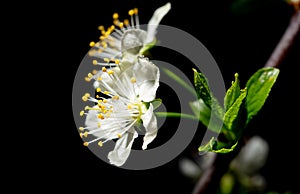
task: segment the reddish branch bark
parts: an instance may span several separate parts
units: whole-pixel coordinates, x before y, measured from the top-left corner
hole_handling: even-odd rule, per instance
[[[297,33],[298,34],[300,26],[300,11],[297,11],[292,17],[289,25],[275,49],[271,55],[265,66],[266,67],[278,67],[281,63],[281,61],[285,58],[286,54],[291,46],[296,37]]]

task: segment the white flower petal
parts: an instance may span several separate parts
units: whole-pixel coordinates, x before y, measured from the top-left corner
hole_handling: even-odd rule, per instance
[[[121,67],[122,71],[126,70],[128,67],[132,67],[137,61],[137,55],[135,54],[130,53],[126,52],[123,53],[122,63]]]
[[[147,58],[138,58],[138,63],[134,65],[133,70],[134,77],[136,78],[136,82],[137,86],[136,88],[136,92],[139,96],[141,100],[145,102],[149,102],[155,99],[156,95],[157,88],[159,87],[159,79],[160,75],[159,68],[148,60]]]
[[[123,53],[130,53],[134,55],[140,54],[139,53],[140,49],[143,47],[144,43],[145,39],[146,41],[147,34],[144,30],[136,29],[132,29],[128,30],[123,34],[121,42],[121,49]]]
[[[149,109],[141,116],[142,121],[143,119],[143,124],[146,130],[146,133],[143,139],[143,143],[142,148],[143,150],[147,149],[147,145],[152,142],[155,138],[157,134],[158,129],[157,126],[157,120],[155,115],[153,112],[153,105],[150,103]]]
[[[133,76],[133,66],[130,66],[119,75],[114,84],[115,84],[115,91],[121,96],[128,100],[136,98],[136,95],[134,91],[134,85],[131,81],[131,79]]]
[[[154,41],[156,33],[156,28],[157,30],[158,25],[162,19],[168,12],[171,8],[171,5],[168,1],[168,3],[161,7],[156,10],[153,15],[148,24],[147,35],[146,43],[152,43],[150,42]]]
[[[85,125],[89,127],[97,125],[98,120],[97,115],[97,111],[95,110],[92,110],[88,111],[85,122]],[[94,107],[96,107],[95,105]]]
[[[108,157],[109,160],[111,164],[113,164],[117,166],[119,166],[123,165],[129,156],[134,139],[138,136],[137,131],[136,133],[132,127],[132,130],[129,130],[130,132],[125,133],[121,138],[117,140],[115,147],[113,151],[109,152]],[[132,132],[133,131],[135,132]]]
[[[119,76],[118,74],[118,79],[114,83],[115,86],[114,89],[119,95],[134,101],[139,95],[140,100],[145,102],[149,102],[155,99],[157,89],[159,85],[159,79],[160,75],[159,68],[148,60],[147,58],[141,57],[137,57],[138,62],[124,70]],[[131,80],[133,77],[137,80],[133,84]]]
[[[96,129],[98,125],[99,120],[98,116],[97,118],[98,112],[95,110],[92,110],[88,111],[85,122],[85,124],[88,128],[89,131],[92,130]],[[100,130],[93,134],[93,135],[97,137],[102,137],[106,136],[106,131],[104,130]],[[94,106],[94,108],[96,107],[98,106]]]

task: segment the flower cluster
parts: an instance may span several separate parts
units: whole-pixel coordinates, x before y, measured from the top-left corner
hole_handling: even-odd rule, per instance
[[[108,157],[110,163],[119,166],[123,165],[129,156],[134,139],[138,136],[137,127],[144,127],[145,131],[143,141],[142,150],[147,149],[147,145],[155,139],[158,130],[156,117],[153,111],[154,108],[152,103],[156,97],[156,92],[159,86],[160,69],[147,58],[143,56],[143,52],[149,48],[149,45],[154,45],[156,40],[155,36],[157,27],[160,21],[170,9],[170,2],[157,9],[149,22],[147,31],[140,29],[138,14],[138,9],[136,8],[129,11],[130,20],[125,20],[121,22],[117,13],[113,14],[114,24],[106,30],[101,25],[99,28],[102,34],[98,43],[92,42],[89,44],[93,47],[89,53],[90,56],[95,58],[92,63],[100,67],[99,71],[89,73],[85,79],[87,81],[93,81],[93,85],[95,89],[95,95],[87,93],[82,96],[82,100],[92,102],[92,106],[86,106],[80,113],[81,116],[85,116],[85,127],[79,127],[80,135],[83,138],[85,147],[96,142],[101,148],[104,143],[110,140],[116,140],[115,149],[109,152]],[[99,62],[102,58],[103,62]]]

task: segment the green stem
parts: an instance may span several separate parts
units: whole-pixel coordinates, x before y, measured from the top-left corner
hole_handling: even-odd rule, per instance
[[[156,116],[161,117],[178,117],[194,120],[199,121],[199,120],[196,116],[188,114],[183,113],[171,112],[155,112]]]
[[[194,96],[197,98],[197,95],[195,89],[192,87],[181,78],[171,71],[165,68],[162,68],[163,72],[178,83],[179,84],[188,91]]]

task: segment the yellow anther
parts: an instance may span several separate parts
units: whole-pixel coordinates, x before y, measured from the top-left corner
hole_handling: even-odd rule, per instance
[[[99,38],[102,42],[106,37],[105,36],[100,36]]]
[[[89,56],[94,56],[96,52],[95,50],[90,50],[88,53]]]
[[[102,25],[97,28],[102,31],[103,29],[104,31],[104,26]]]
[[[88,99],[88,97],[86,96],[82,96],[82,99],[85,103]]]
[[[120,60],[116,59],[115,62],[115,64],[118,64],[116,65],[120,64]]]
[[[84,142],[83,144],[84,146],[88,146],[89,144],[89,142]]]
[[[132,9],[128,11],[128,14],[131,16],[135,13],[133,9]]]
[[[110,29],[112,32],[115,28],[115,26],[113,25],[111,25]]]
[[[82,131],[84,130],[84,127],[79,127],[79,130]]]
[[[91,107],[87,106],[86,105],[84,109],[87,110],[91,109]]]
[[[119,22],[119,20],[114,20],[113,22],[115,26],[118,26]]]
[[[80,112],[80,116],[83,116],[84,115],[84,111],[83,110]]]
[[[85,93],[84,96],[89,97],[90,97],[90,93]]]
[[[135,15],[136,14],[137,16],[138,12],[138,8],[134,8],[133,10]]]
[[[93,75],[97,74],[98,71],[94,69],[92,72]]]
[[[114,13],[113,15],[113,19],[118,19],[119,17],[118,13]]]
[[[119,98],[119,96],[115,95],[117,96],[113,96],[112,99],[114,100],[118,100]]]
[[[104,36],[107,37],[111,34],[112,31],[109,29],[105,32]],[[107,43],[106,41],[105,43]]]
[[[98,104],[102,103],[102,100],[98,100]],[[98,96],[97,98],[99,98]]]
[[[100,45],[100,43],[98,42],[97,43],[96,42],[94,46],[96,47],[99,47]]]
[[[84,81],[90,82],[92,80],[88,77],[83,78],[86,80]]]
[[[92,63],[93,65],[97,65],[98,61],[97,60],[93,60]]]
[[[106,63],[110,62],[109,58],[104,58],[104,62],[108,62]]]
[[[92,78],[93,76],[93,74],[92,73],[88,73],[88,78]]]
[[[125,26],[129,26],[129,20],[127,19],[125,19],[123,23],[124,23]]]
[[[98,92],[101,92],[101,88],[97,87],[99,88],[96,88],[97,93]]]
[[[130,104],[128,104],[127,107],[128,109],[132,109],[132,105]]]
[[[118,138],[121,138],[122,136],[119,132],[117,135]]]
[[[122,22],[120,22],[119,25],[120,28],[123,28],[124,27],[124,23]]]
[[[89,136],[88,135],[88,132],[84,132],[83,135],[85,137]]]
[[[107,43],[105,42],[101,42],[101,45],[105,48],[107,48]]]
[[[99,141],[98,144],[98,146],[102,147],[103,146],[103,142],[101,141]]]
[[[111,92],[107,91],[102,92],[106,95],[111,94],[109,93]]]
[[[108,70],[104,67],[102,67],[102,71],[105,72]]]
[[[101,114],[98,114],[98,118],[103,120],[104,118],[103,114],[99,113]]]
[[[103,99],[103,103],[107,103],[107,99]]]
[[[103,104],[98,104],[98,107],[103,110],[106,108]]]
[[[97,124],[98,129],[99,128],[101,127],[101,123],[99,121]]]
[[[89,47],[94,47],[95,46],[95,42],[93,41],[91,41],[89,45],[91,46]]]
[[[112,70],[108,70],[107,73],[111,75],[112,74],[115,72]]]
[[[137,78],[133,77],[130,79],[131,83],[136,83],[136,79]]]
[[[97,80],[100,81],[102,80],[102,77],[98,77]]]

